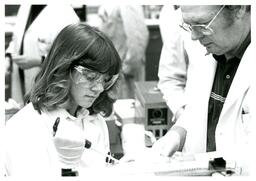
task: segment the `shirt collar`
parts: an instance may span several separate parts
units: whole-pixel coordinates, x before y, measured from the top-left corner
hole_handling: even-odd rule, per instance
[[[66,119],[67,118],[74,120],[82,117],[85,117],[89,116],[89,111],[86,109],[84,109],[81,111],[80,112],[78,116],[79,117],[75,117],[69,113],[66,109],[60,108],[59,109],[52,111],[46,113],[51,117],[58,117]]]

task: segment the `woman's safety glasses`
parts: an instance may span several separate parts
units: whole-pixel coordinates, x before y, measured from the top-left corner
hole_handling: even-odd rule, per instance
[[[83,84],[88,87],[91,87],[100,84],[103,86],[104,90],[108,90],[114,84],[118,78],[119,74],[118,74],[111,76],[106,74],[102,74],[92,70],[86,68],[82,66],[79,65],[74,67],[74,71],[71,74],[71,79],[77,84]]]

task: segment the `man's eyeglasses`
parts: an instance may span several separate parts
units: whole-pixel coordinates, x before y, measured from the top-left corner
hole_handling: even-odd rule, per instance
[[[79,65],[74,67],[74,71],[71,74],[71,79],[77,84],[83,84],[88,87],[91,87],[100,84],[103,86],[104,90],[107,90],[115,83],[119,76],[119,74],[118,74],[111,76],[110,76],[106,74],[102,74],[86,68],[82,66]]]
[[[208,36],[213,34],[214,32],[212,28],[210,28],[211,25],[223,9],[224,9],[225,5],[224,4],[212,19],[207,25],[202,24],[190,25],[184,22],[181,22],[183,23],[179,26],[182,28],[186,31],[190,32],[194,31],[202,33],[203,35],[207,35]]]

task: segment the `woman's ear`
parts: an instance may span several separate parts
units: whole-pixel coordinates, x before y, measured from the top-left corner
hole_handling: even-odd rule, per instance
[[[115,100],[119,98],[120,93],[120,89],[122,88],[120,88],[123,77],[124,79],[123,74],[120,73],[119,76],[114,84],[107,92],[107,93],[110,98]]]

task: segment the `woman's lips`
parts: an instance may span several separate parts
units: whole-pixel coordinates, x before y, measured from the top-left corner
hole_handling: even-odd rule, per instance
[[[85,95],[85,97],[92,98],[92,99],[96,97],[95,96]]]

